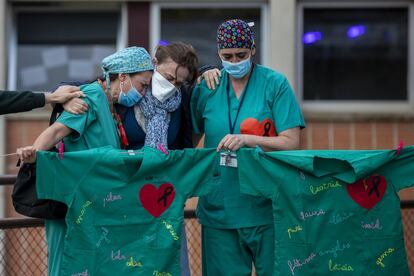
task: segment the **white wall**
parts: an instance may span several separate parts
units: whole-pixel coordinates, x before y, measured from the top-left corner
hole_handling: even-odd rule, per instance
[[[294,90],[295,90],[295,57],[296,47],[295,43],[296,17],[296,0],[269,0],[269,19],[268,32],[269,42],[268,51],[269,61],[268,66],[284,74],[288,79]]]
[[[6,0],[0,0],[0,90],[5,89],[6,85],[6,70],[7,66],[6,61],[6,15]],[[5,153],[6,146],[5,145],[5,117],[0,115],[0,154]],[[5,214],[6,201],[5,188],[0,186],[0,218],[3,218]],[[5,170],[5,158],[0,156],[0,174],[3,174]],[[5,267],[1,264],[0,268],[3,272]],[[3,241],[4,237],[4,231],[0,237]],[[3,244],[0,248],[1,251],[5,251],[4,250]]]
[[[4,90],[6,87],[5,79],[6,81],[6,70],[7,66],[6,61],[7,60],[6,55],[6,27],[6,1],[0,1],[0,59],[0,90]],[[0,116],[0,154],[5,153],[5,120],[4,116]],[[0,174],[4,173],[4,167],[5,161],[4,163],[5,158],[0,158]]]

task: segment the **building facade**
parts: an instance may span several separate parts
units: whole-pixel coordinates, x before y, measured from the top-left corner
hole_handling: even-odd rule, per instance
[[[45,1],[25,0],[1,0],[0,8],[0,89],[45,91],[51,89],[61,81],[93,79],[100,74],[99,65],[102,58],[117,49],[132,45],[143,46],[153,53],[155,46],[165,41],[181,41],[193,44],[200,57],[200,64],[220,64],[216,53],[215,34],[218,24],[227,19],[238,18],[255,23],[253,28],[257,46],[256,62],[272,68],[287,76],[303,109],[307,127],[302,133],[301,149],[395,149],[402,139],[406,145],[414,145],[414,1],[372,0],[353,1],[343,0],[226,0],[205,1],[197,0],[142,1],[102,0],[77,1],[63,0]],[[11,153],[21,146],[30,145],[42,130],[47,127],[50,110],[46,108],[30,112],[0,116],[0,152]],[[16,157],[0,158],[0,173],[16,173]],[[14,215],[8,204],[3,204],[0,209],[4,216]],[[414,199],[414,189],[401,192],[402,199]],[[8,198],[9,190],[3,192],[3,198]]]

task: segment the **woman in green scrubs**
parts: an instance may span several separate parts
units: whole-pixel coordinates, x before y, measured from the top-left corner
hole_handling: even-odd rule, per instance
[[[135,101],[141,97],[140,93],[144,91],[151,81],[153,66],[151,57],[143,47],[129,47],[107,57],[102,61],[102,68],[105,76],[97,81],[80,86],[80,90],[85,94],[84,100],[90,108],[85,114],[75,115],[64,111],[54,124],[41,133],[32,146],[18,149],[19,155],[23,162],[34,163],[37,150],[48,150],[55,146],[59,141],[63,140],[66,152],[90,149],[106,146],[111,146],[117,148],[125,141],[122,125],[113,109],[113,103]],[[66,224],[64,220],[47,220],[45,224],[48,249],[48,275],[55,276],[60,276],[61,262],[64,245],[64,239],[66,232]]]
[[[235,151],[242,147],[254,147],[258,146],[267,151],[298,149],[300,140],[300,129],[304,127],[304,121],[301,111],[286,77],[271,69],[251,62],[256,50],[252,31],[246,22],[237,19],[226,21],[220,25],[217,32],[218,55],[222,61],[221,80],[214,92],[209,89],[205,81],[194,88],[191,101],[191,108],[194,132],[200,136],[204,134],[204,146],[208,148],[214,147],[223,154],[222,158],[230,161],[227,166],[221,166],[221,182],[213,194],[200,198],[197,211],[202,227],[202,259],[203,275],[225,275],[250,276],[253,264],[258,275],[273,275],[274,233],[272,211],[272,202],[268,199],[241,194],[239,184],[236,165],[228,153]]]

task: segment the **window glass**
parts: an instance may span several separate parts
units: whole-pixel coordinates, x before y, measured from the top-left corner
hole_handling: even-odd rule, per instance
[[[407,100],[408,32],[408,12],[407,8],[333,9],[308,8],[304,10],[304,21],[302,41],[303,45],[303,95],[305,100]]]
[[[256,57],[253,61],[260,62],[260,10],[259,8],[239,9],[214,8],[192,9],[177,9],[163,8],[161,11],[161,40],[169,42],[174,41],[181,41],[193,45],[197,52],[200,65],[212,64],[221,66],[220,60],[217,54],[216,33],[218,26],[226,20],[239,18],[247,22],[254,22],[254,27],[252,27],[255,36],[256,46]]]
[[[18,13],[17,18],[18,41],[17,58],[17,90],[49,90],[61,81],[80,81],[91,80],[101,74],[100,64],[104,57],[116,51],[116,43],[118,20],[118,13],[114,12],[94,13],[43,13]]]

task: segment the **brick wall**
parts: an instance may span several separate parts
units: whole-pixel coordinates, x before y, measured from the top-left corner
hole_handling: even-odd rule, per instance
[[[405,145],[414,145],[414,121],[400,120],[390,121],[386,122],[378,120],[374,120],[359,122],[333,122],[317,120],[307,120],[307,127],[301,132],[301,149],[353,149],[357,150],[362,149],[393,149],[397,147],[400,140],[403,140]],[[414,200],[414,188],[401,190],[400,195],[401,199],[410,199]]]

